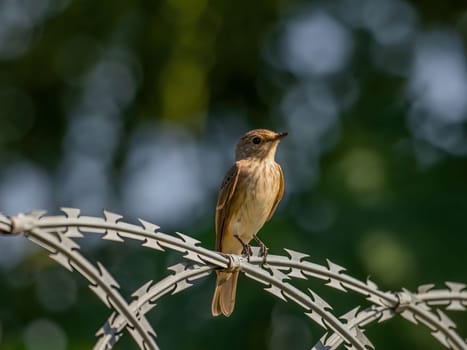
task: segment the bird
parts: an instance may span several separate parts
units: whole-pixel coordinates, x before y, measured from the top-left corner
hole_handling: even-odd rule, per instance
[[[281,167],[275,160],[275,156],[278,145],[283,138],[287,136],[287,132],[278,133],[267,129],[255,129],[245,133],[238,141],[235,152],[235,162],[225,176],[220,188],[217,202],[215,219],[216,235],[215,250],[225,254],[242,254],[249,257],[251,253],[250,241],[254,239],[260,247],[260,251],[265,260],[269,248],[257,237],[258,231],[262,228],[266,221],[270,220],[283,196],[284,190],[284,179]],[[222,315],[229,317],[234,310],[238,275],[239,271],[227,271],[217,271],[217,280],[212,302],[212,316]]]

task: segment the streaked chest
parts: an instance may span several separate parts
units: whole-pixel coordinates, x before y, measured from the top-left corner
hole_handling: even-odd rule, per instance
[[[238,180],[234,201],[235,205],[238,209],[232,219],[231,223],[233,231],[236,231],[238,235],[248,240],[252,238],[264,224],[271,212],[281,185],[281,174],[278,163],[273,162],[254,162],[243,167],[241,175]]]

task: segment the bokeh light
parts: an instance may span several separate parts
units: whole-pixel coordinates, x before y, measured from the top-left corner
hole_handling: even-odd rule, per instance
[[[291,19],[286,25],[285,31],[280,50],[283,56],[284,65],[293,72],[298,75],[323,75],[336,73],[342,70],[350,58],[353,44],[352,37],[347,29],[333,17],[323,11],[317,11],[306,15],[302,12],[298,18]]]
[[[39,167],[26,161],[11,164],[11,165],[0,170],[0,205],[3,212],[12,215],[21,212],[27,212],[39,208],[52,209],[52,186],[49,175]]]
[[[410,94],[413,100],[411,112],[409,116],[409,126],[415,137],[431,144],[447,152],[457,154],[466,154],[467,146],[465,135],[462,126],[467,117],[467,69],[465,52],[460,38],[456,33],[446,32],[432,32],[421,35],[415,47],[415,55],[409,85]]]
[[[391,288],[403,285],[412,278],[416,271],[417,267],[416,263],[407,247],[405,247],[403,242],[396,238],[398,236],[393,233],[383,230],[373,230],[366,233],[360,245],[359,249],[361,258],[373,279],[380,281]]]
[[[44,350],[48,349],[65,350],[67,347],[67,338],[61,327],[54,321],[47,319],[37,319],[28,325],[24,332],[24,342],[27,350]]]
[[[69,308],[76,302],[77,294],[77,286],[75,281],[69,273],[60,267],[56,267],[54,266],[40,274],[36,282],[36,294],[41,304],[48,310],[55,312],[61,312],[65,311]]]
[[[459,2],[416,3],[403,0],[334,0],[323,2],[254,2],[250,3],[168,0],[158,2],[42,0],[0,0],[0,211],[10,215],[41,208],[55,213],[59,207],[78,207],[84,215],[100,215],[102,208],[122,214],[129,222],[141,218],[158,224],[164,232],[180,231],[196,237],[205,247],[213,248],[215,204],[222,178],[234,161],[235,142],[246,130],[258,127],[290,132],[279,146],[277,156],[285,175],[285,195],[274,217],[259,234],[275,254],[285,247],[310,253],[315,260],[328,258],[348,268],[353,276],[371,276],[376,283],[392,289],[448,280],[465,280],[465,245],[467,123],[467,8]],[[95,330],[109,314],[96,309],[93,294],[79,284],[83,282],[53,264],[44,252],[21,237],[0,237],[0,279],[6,281],[0,289],[0,308],[0,349],[39,349],[92,348],[93,338],[83,338],[84,323]],[[201,282],[190,305],[190,291],[183,295],[185,303],[154,316],[155,330],[162,328],[174,348],[206,348],[207,344],[221,344],[226,350],[241,347],[257,349],[305,348],[321,337],[307,329],[307,319],[264,300],[259,288],[249,290],[243,281],[238,288],[246,291],[262,322],[236,314],[227,321],[213,321],[208,311],[212,284]],[[116,246],[87,237],[79,242],[84,253],[107,266],[127,294],[140,283],[161,278],[166,265],[179,262],[179,255],[161,256],[135,245]],[[420,348],[383,335],[378,348]],[[177,333],[167,325],[186,325],[184,338]],[[200,322],[189,322],[188,313],[195,313]],[[237,329],[253,329],[251,338]],[[233,332],[239,336],[225,344]]]

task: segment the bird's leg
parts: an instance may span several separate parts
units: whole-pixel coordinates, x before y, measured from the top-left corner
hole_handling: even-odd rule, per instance
[[[239,241],[243,248],[242,253],[242,255],[246,255],[248,259],[249,261],[249,259],[252,254],[251,246],[243,241],[238,235],[234,235],[235,238]]]
[[[260,255],[264,256],[263,257],[263,264],[265,264],[269,249],[267,247],[255,234],[253,237],[260,247]]]

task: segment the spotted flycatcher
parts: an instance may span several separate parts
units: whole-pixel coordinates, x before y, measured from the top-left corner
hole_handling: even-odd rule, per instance
[[[225,176],[220,189],[216,210],[216,250],[228,254],[244,254],[251,255],[250,240],[255,239],[261,247],[262,254],[266,256],[267,248],[256,236],[266,221],[270,219],[283,195],[284,189],[284,183],[282,171],[280,165],[275,162],[275,153],[280,140],[285,137],[288,133],[278,133],[264,129],[257,129],[247,132],[238,142],[236,148],[236,161]],[[238,272],[217,271],[217,281],[212,303],[212,316],[224,315],[229,317],[234,309]]]

